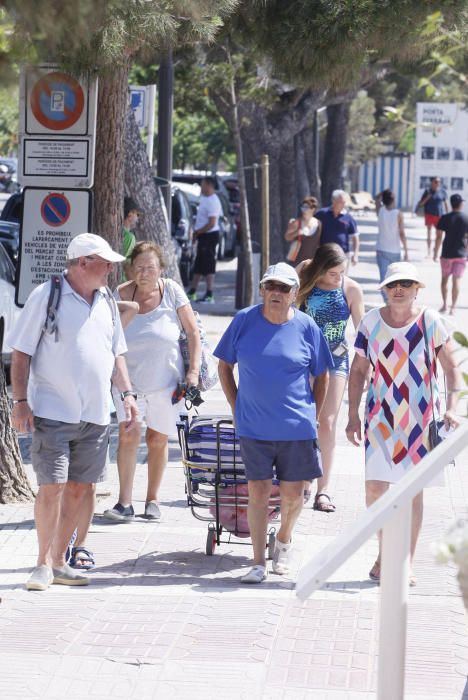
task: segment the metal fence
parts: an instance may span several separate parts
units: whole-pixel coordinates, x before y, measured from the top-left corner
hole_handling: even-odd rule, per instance
[[[396,204],[398,208],[411,210],[414,204],[414,156],[407,154],[388,154],[366,162],[360,166],[358,175],[359,189],[370,192],[374,195],[386,188],[392,189],[396,196]]]

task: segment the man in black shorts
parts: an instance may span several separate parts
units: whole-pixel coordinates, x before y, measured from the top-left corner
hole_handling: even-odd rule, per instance
[[[201,183],[201,196],[196,219],[194,235],[197,239],[197,251],[191,288],[188,293],[189,300],[197,301],[197,289],[201,276],[206,276],[206,294],[200,301],[214,303],[213,291],[216,268],[216,252],[219,239],[219,218],[223,213],[220,201],[215,192],[215,180],[211,177],[204,177]]]

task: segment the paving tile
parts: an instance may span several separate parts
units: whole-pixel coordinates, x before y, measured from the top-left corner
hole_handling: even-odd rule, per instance
[[[336,465],[329,490],[338,508],[334,514],[315,513],[310,506],[303,510],[295,530],[292,575],[288,580],[272,575],[263,586],[243,587],[238,579],[250,562],[251,548],[236,540],[222,543],[212,558],[204,554],[207,524],[196,520],[186,506],[184,480],[175,439],[170,441],[170,458],[162,490],[163,522],[156,524],[139,519],[130,524],[113,524],[95,516],[88,543],[96,555],[98,566],[87,589],[67,590],[56,586],[44,593],[28,593],[22,588],[37,551],[31,504],[0,505],[0,598],[0,672],[4,700],[43,698],[77,700],[87,696],[105,700],[120,697],[142,700],[212,699],[320,700],[374,700],[377,668],[379,588],[366,579],[377,552],[376,538],[370,540],[337,571],[315,596],[302,603],[294,597],[294,578],[305,562],[353,525],[364,509],[364,454],[347,443],[343,432],[347,407],[345,402],[339,417]],[[468,450],[457,461],[457,467],[446,469],[447,487],[426,489],[424,522],[416,559],[417,587],[409,593],[406,700],[468,700],[468,639],[466,621],[453,566],[435,566],[429,546],[442,537],[454,517],[468,517]],[[99,500],[98,512],[116,503],[117,471],[112,463],[105,487],[111,494]],[[143,513],[146,467],[138,468],[135,481],[135,508]],[[207,395],[204,411],[218,410],[223,403],[220,390]],[[211,337],[216,338],[227,319],[205,317]],[[372,279],[374,268],[363,252],[362,277]],[[424,246],[424,230],[416,234],[411,228],[411,247]],[[116,428],[112,427],[111,458],[115,460]],[[363,235],[373,246],[373,234],[363,222]],[[138,459],[146,460],[146,446],[141,442]],[[424,274],[431,274],[430,262],[420,262]],[[368,298],[375,296],[371,283],[365,285]],[[23,440],[22,455],[29,456],[29,445]],[[468,325],[468,313],[462,309],[463,317]],[[468,278],[462,281],[468,293]]]

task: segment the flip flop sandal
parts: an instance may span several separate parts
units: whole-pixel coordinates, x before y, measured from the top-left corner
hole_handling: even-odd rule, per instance
[[[77,570],[89,570],[95,568],[95,561],[93,552],[83,547],[73,547],[72,550],[70,559],[68,563],[73,568]],[[87,563],[81,564],[78,562],[89,562]]]
[[[336,511],[336,506],[332,502],[330,496],[324,492],[320,492],[322,493],[317,493],[314,500],[313,509],[317,511],[324,512],[328,512],[330,513]],[[322,503],[318,500],[322,497],[328,499],[329,503]]]

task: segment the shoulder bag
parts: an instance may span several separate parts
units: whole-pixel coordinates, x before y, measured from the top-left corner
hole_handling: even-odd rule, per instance
[[[199,332],[201,344],[201,352],[198,388],[201,392],[207,391],[215,386],[218,381],[218,374],[217,363],[213,356],[211,347],[207,338],[205,330],[198,312],[194,310],[193,312],[196,320]],[[180,329],[179,341],[179,345],[183,361],[185,373],[188,371],[190,364],[190,357],[188,339],[179,318],[176,307],[175,292],[173,287],[169,280],[165,280],[167,287],[169,291]]]
[[[301,230],[301,221],[299,218],[296,223],[297,225],[297,237],[291,242],[286,259],[290,263],[294,263],[298,257],[302,244],[302,236],[300,232]]]
[[[431,397],[432,419],[429,425],[429,445],[431,450],[443,441],[443,439],[439,433],[440,429],[444,426],[444,420],[436,420],[434,409],[434,399],[432,383],[432,373],[431,369],[432,365],[430,348],[427,335],[425,316],[425,312],[423,312],[422,321],[423,330],[425,345],[427,356],[427,365],[429,373],[429,384]]]

